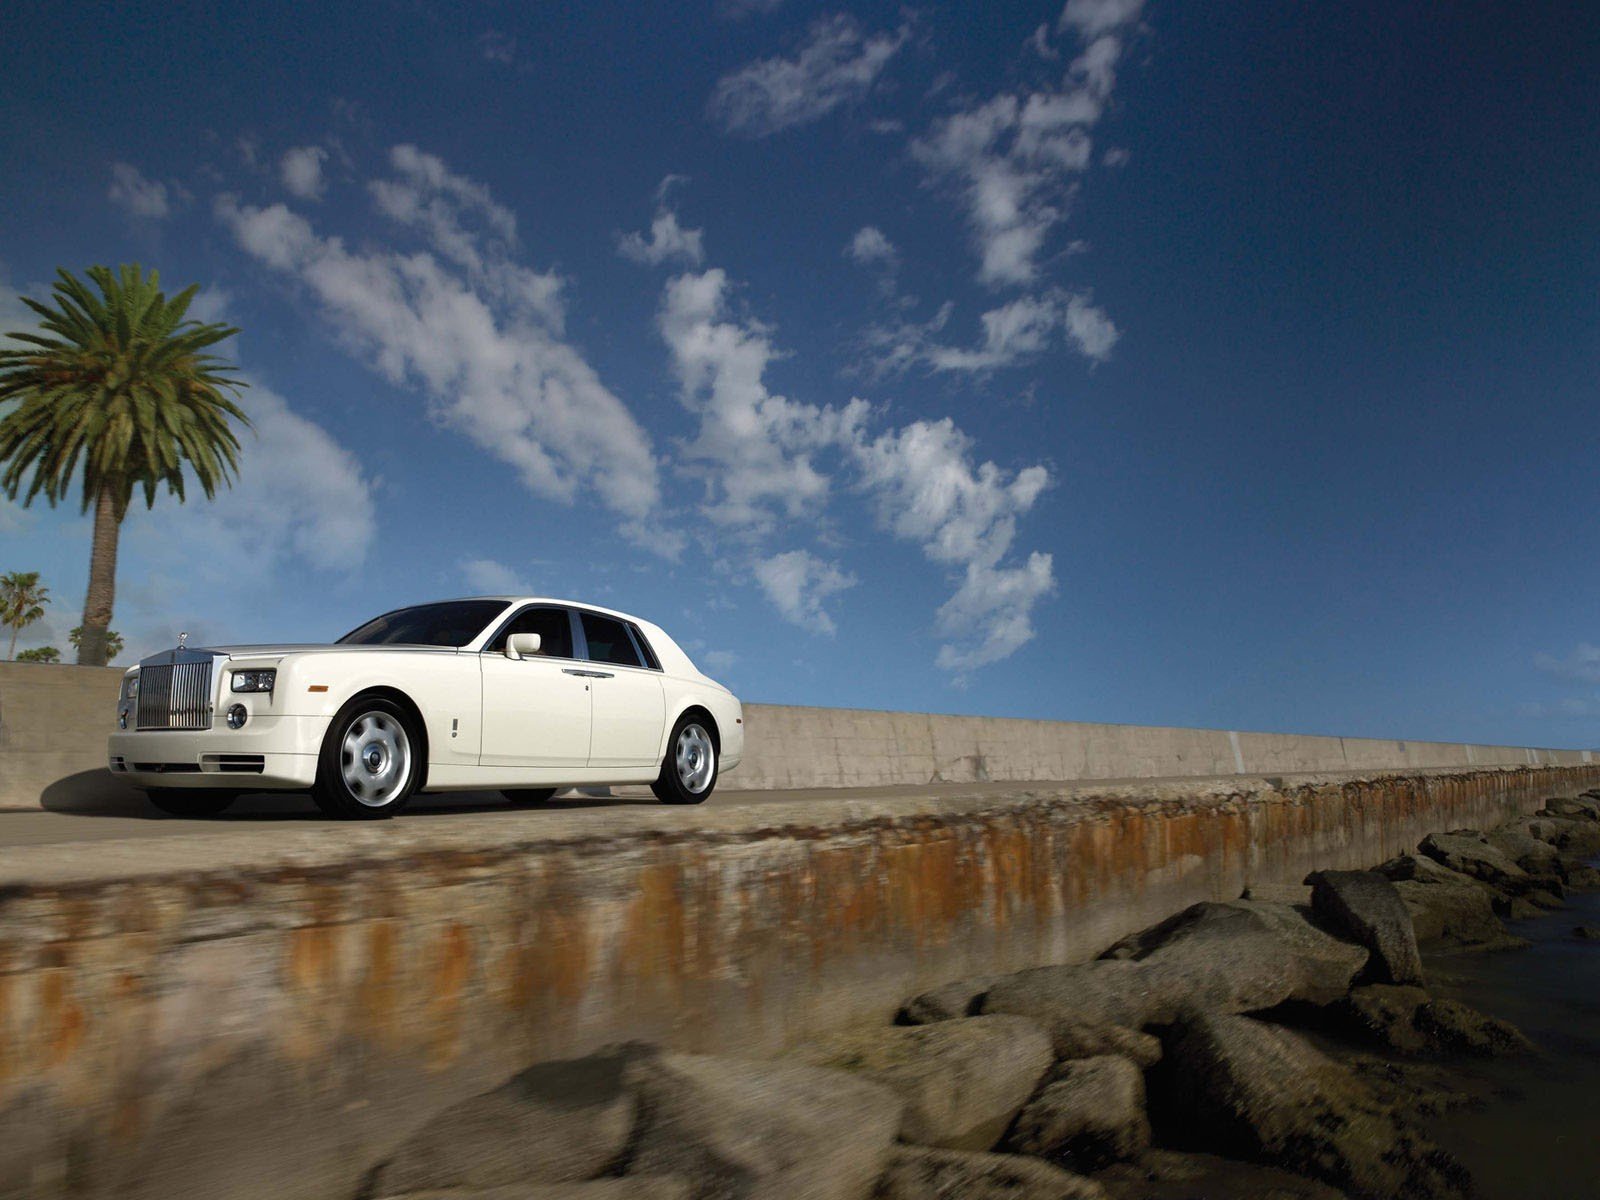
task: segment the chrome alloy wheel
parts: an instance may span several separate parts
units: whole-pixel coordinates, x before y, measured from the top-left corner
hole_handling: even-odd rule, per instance
[[[685,726],[680,732],[675,745],[675,757],[678,779],[686,790],[694,794],[703,793],[712,782],[715,766],[715,751],[711,738],[700,725],[691,723]]]
[[[410,744],[405,730],[395,717],[386,712],[368,711],[355,717],[346,729],[341,746],[341,772],[344,783],[352,796],[362,805],[376,808],[385,806],[402,793],[408,782],[412,769]]]

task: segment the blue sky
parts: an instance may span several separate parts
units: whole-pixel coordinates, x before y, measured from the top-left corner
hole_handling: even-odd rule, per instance
[[[1600,14],[1588,6],[1201,6],[1119,0],[914,7],[727,0],[701,6],[444,4],[10,6],[0,156],[0,325],[11,328],[58,267],[141,260],[174,284],[202,283],[202,314],[232,321],[256,423],[237,488],[215,504],[160,502],[125,528],[117,620],[135,654],[190,640],[331,638],[379,609],[416,599],[521,588],[607,603],[658,620],[747,700],[1560,745],[1600,745],[1600,555],[1593,441],[1600,261]],[[22,644],[60,644],[81,610],[89,530],[75,510],[0,508],[0,569],[42,569],[58,603]]]

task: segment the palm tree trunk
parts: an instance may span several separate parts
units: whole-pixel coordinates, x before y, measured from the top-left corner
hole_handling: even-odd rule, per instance
[[[84,611],[78,659],[80,665],[104,666],[107,661],[106,634],[113,615],[116,563],[122,511],[112,486],[107,484],[102,486],[96,499],[89,578]]]
[[[15,647],[20,631],[20,626],[13,626],[12,629],[8,654],[8,660],[15,660]]]

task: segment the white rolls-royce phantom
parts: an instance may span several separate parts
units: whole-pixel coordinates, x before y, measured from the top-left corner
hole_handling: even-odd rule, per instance
[[[243,792],[307,789],[326,814],[348,818],[390,817],[419,791],[494,789],[515,802],[540,803],[565,787],[647,783],[664,803],[696,804],[710,797],[721,772],[738,765],[743,749],[742,706],[729,690],[701,673],[677,644],[656,625],[620,612],[553,599],[499,596],[453,600],[398,609],[369,621],[330,645],[240,646],[174,649],[146,658],[124,675],[109,752],[110,771],[145,789],[155,806],[176,815],[215,815]]]

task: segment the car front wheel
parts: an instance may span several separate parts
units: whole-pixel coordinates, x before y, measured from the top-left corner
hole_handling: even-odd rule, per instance
[[[693,714],[685,714],[675,725],[659,778],[650,786],[658,799],[668,804],[699,804],[709,798],[716,786],[719,761],[718,746],[707,719]]]
[[[401,810],[419,784],[421,742],[408,715],[396,702],[380,697],[358,697],[343,708],[331,722],[321,750],[312,799],[329,816],[346,819],[383,819]]]

